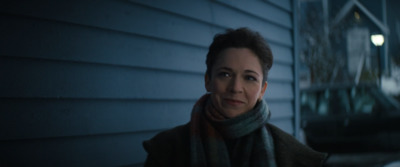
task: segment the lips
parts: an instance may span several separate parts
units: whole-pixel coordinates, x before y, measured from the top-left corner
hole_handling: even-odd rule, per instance
[[[228,104],[235,106],[239,105],[244,104],[244,102],[239,100],[233,99],[224,99],[224,101]]]

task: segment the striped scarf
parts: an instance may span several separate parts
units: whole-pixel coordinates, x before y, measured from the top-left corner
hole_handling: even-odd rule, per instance
[[[265,126],[269,115],[269,110],[268,106],[264,100],[258,102],[252,110],[231,119],[227,119],[218,112],[213,106],[208,94],[206,94],[197,101],[192,111],[190,126],[190,131],[191,167],[248,167],[252,166],[263,167],[276,167],[273,144],[272,138]],[[234,141],[234,144],[229,147],[226,145],[230,141]]]

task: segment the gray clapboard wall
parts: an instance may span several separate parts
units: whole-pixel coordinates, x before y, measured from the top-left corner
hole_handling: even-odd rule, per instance
[[[209,1],[205,0],[192,1],[182,0],[101,0],[97,1],[81,0],[61,0],[57,1],[45,0],[30,1],[10,0],[0,2],[0,165],[22,166],[142,166],[146,155],[140,143],[161,131],[189,121],[191,108],[197,99],[205,93],[203,77],[205,70],[205,55],[214,35],[228,28],[249,27],[261,33],[269,42],[275,56],[275,61],[269,76],[269,85],[266,96],[272,111],[272,122],[291,134],[295,133],[296,93],[295,52],[292,0],[260,0],[242,1],[220,0]]]

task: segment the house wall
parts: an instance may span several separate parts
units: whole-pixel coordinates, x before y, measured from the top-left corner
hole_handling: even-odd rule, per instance
[[[63,0],[55,1],[43,0],[31,1],[9,0],[0,2],[0,129],[0,165],[25,166],[142,166],[146,156],[142,146],[142,141],[150,138],[160,131],[188,122],[193,104],[205,91],[203,78],[205,70],[205,55],[214,35],[228,28],[236,28],[245,26],[260,32],[270,43],[275,59],[268,79],[269,83],[265,98],[269,102],[272,113],[272,123],[292,134],[295,132],[296,98],[294,47],[292,2],[288,0],[254,0],[245,2],[222,0],[206,1],[164,0],[101,0],[97,1],[81,0]]]

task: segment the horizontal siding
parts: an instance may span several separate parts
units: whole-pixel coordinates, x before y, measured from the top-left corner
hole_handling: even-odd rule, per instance
[[[195,75],[188,73],[179,73],[175,72],[159,71],[121,66],[116,67],[103,65],[38,59],[26,58],[0,57],[0,78],[2,81],[0,84],[1,97],[31,97],[48,98],[94,98],[139,99],[195,99],[201,96],[205,91],[203,74]],[[266,94],[266,98],[279,99],[293,99],[293,90],[290,82],[269,82],[268,88]],[[278,74],[291,74],[290,70],[282,67],[282,71]],[[277,75],[276,77],[281,76],[282,78],[290,81],[290,79],[284,75]]]
[[[293,86],[290,82],[268,82],[268,86],[264,96],[268,103],[269,102],[279,101],[286,100],[293,100],[294,97]]]
[[[250,27],[258,32],[266,38],[269,42],[274,43],[285,46],[289,46],[289,47],[293,46],[293,41],[291,35],[291,29],[284,29],[280,26],[266,22],[261,19],[255,17],[251,17],[247,14],[241,13],[234,10],[229,6],[225,6],[221,5],[216,7],[220,7],[215,10],[214,16],[215,21],[228,27],[232,27],[236,28],[245,26]]]
[[[65,22],[78,25],[123,32],[131,34],[136,34],[171,41],[176,41],[193,45],[204,46],[208,46],[212,40],[213,34],[210,30],[211,26],[185,17],[178,17],[173,14],[141,6],[125,1],[100,0],[95,3],[88,0],[79,1],[75,0],[73,1],[47,1],[44,3],[40,3],[33,1],[25,1],[22,3],[19,1],[10,1],[0,7],[1,12],[16,15],[22,15],[26,17],[32,17],[49,20],[50,21]]]
[[[167,129],[188,122],[190,118],[190,112],[193,105],[194,101],[183,101],[131,100],[111,100],[105,99],[101,100],[95,99],[46,99],[30,98],[22,99],[1,99],[0,108],[4,109],[1,114],[0,121],[1,130],[0,141],[19,139],[34,139],[60,137],[66,137],[107,134],[128,133],[146,131],[156,131],[162,129]]]
[[[151,38],[133,34],[129,34],[105,29],[95,29],[89,27],[61,22],[56,22],[31,18],[26,18],[14,16],[8,16],[0,15],[2,22],[0,23],[4,29],[0,34],[5,40],[0,40],[2,46],[8,46],[0,49],[0,55],[5,55],[19,57],[30,57],[46,59],[96,63],[158,69],[200,73],[204,73],[206,64],[198,62],[205,62],[205,55],[208,49],[204,47],[197,47],[180,43],[173,43],[168,41]]]
[[[110,66],[82,63],[74,63],[62,61],[53,61],[37,59],[27,59],[21,58],[17,59],[5,57],[1,57],[0,66],[0,78],[2,81],[0,87],[1,97],[16,97],[61,98],[87,98],[148,99],[194,99],[199,97],[205,92],[203,75],[195,75],[188,73],[181,73],[132,68],[128,67]]]
[[[187,9],[177,10],[173,4],[179,3],[183,0],[178,0],[178,2],[166,4],[166,2],[157,0],[155,1],[148,1],[132,0],[131,2],[153,7],[179,15],[190,16],[200,21],[203,21],[216,26],[225,28],[232,27],[239,27],[246,26],[258,31],[270,42],[286,46],[292,46],[291,30],[290,13],[282,12],[277,8],[261,1],[251,1],[243,3],[232,1],[226,1],[222,0],[215,4],[209,4],[208,2],[204,1],[187,4],[187,2],[184,3],[186,8]],[[206,13],[211,10],[211,15],[207,14],[203,14],[197,10],[187,10],[192,8],[205,9],[203,13]],[[219,28],[216,32],[220,32]],[[268,17],[272,15],[275,17]]]
[[[286,10],[288,12],[292,12],[292,5],[290,0],[265,0],[263,1],[267,1],[283,9],[284,10]]]
[[[4,109],[0,122],[1,127],[8,127],[2,129],[0,136],[0,140],[25,139],[76,136],[85,135],[94,135],[114,133],[127,133],[137,131],[151,131],[170,128],[187,122],[190,118],[190,111],[194,101],[162,101],[140,100],[107,100],[85,99],[1,99],[0,108]],[[272,119],[289,119],[292,115],[292,103],[284,101],[275,101],[269,104],[272,115]],[[111,110],[113,114],[108,114]],[[152,123],[157,121],[157,124]],[[150,119],[154,121],[147,121]]]
[[[280,64],[278,63],[284,64],[288,66],[293,66],[294,63],[293,58],[293,53],[292,48],[288,47],[285,47],[271,43],[270,44],[270,45],[272,52],[274,56],[274,64]]]
[[[152,68],[156,69],[182,71],[200,73],[204,73],[205,69],[205,56],[207,52],[207,48],[166,41],[147,37],[139,36],[134,34],[130,35],[129,34],[101,29],[97,29],[64,23],[47,21],[29,18],[14,17],[0,15],[0,17],[3,21],[4,31],[0,32],[1,36],[8,40],[1,40],[0,44],[5,47],[0,51],[0,55],[30,57],[82,62],[87,62],[138,67]],[[274,56],[274,69],[281,64],[289,67],[293,64],[292,51],[287,47],[271,44],[272,51]],[[283,75],[278,72],[271,72],[270,79],[274,79],[274,75],[278,77]],[[293,78],[292,75],[283,74],[287,77]],[[178,61],[169,61],[169,63],[164,63],[169,60],[180,60]],[[36,39],[39,42],[33,42],[32,39]],[[157,45],[157,49],[152,48]],[[23,50],[19,48],[23,46]]]
[[[226,5],[239,10],[245,13],[247,13],[259,18],[260,18],[268,22],[275,23],[275,24],[284,27],[282,28],[290,29],[292,28],[291,15],[289,12],[283,11],[282,10],[260,0],[250,1],[243,3],[239,1],[221,0],[216,0],[219,2]],[[270,17],[270,16],[274,16],[275,17]]]
[[[271,113],[271,119],[273,120],[284,119],[288,119],[290,120],[293,115],[293,103],[290,101],[284,100],[286,101],[278,101],[268,102]]]
[[[19,166],[28,164],[42,166],[141,166],[146,156],[141,144],[143,140],[148,139],[158,132],[187,122],[190,118],[190,111],[194,103],[205,91],[204,87],[205,55],[215,33],[221,32],[226,28],[249,27],[261,33],[270,43],[274,56],[274,64],[269,75],[266,97],[272,112],[271,122],[289,133],[293,133],[294,90],[293,85],[293,30],[290,1],[260,0],[249,1],[245,3],[222,0],[210,1],[194,1],[176,0],[170,1],[154,0],[146,1],[134,0],[120,1],[102,0],[94,2],[86,0],[80,1],[16,1],[0,2],[0,81],[0,131],[0,167],[4,163]]]
[[[190,118],[190,111],[194,102],[192,101],[162,101],[140,100],[106,100],[84,99],[1,99],[0,108],[4,109],[0,121],[1,127],[7,127],[2,129],[0,136],[1,141],[17,139],[32,139],[58,137],[64,137],[121,133],[128,133],[138,131],[152,131],[162,129],[167,129],[188,122]],[[272,119],[286,119],[292,117],[292,103],[283,101],[270,103],[270,107]],[[111,110],[113,114],[108,114]]]
[[[292,119],[274,119],[270,121],[270,123],[278,127],[284,131],[290,134],[291,132],[291,135],[294,131],[293,125],[292,125],[293,123]]]
[[[155,8],[188,17],[206,22],[208,22],[213,19],[213,14],[214,10],[219,9],[213,4],[210,5],[208,1],[193,1],[177,0],[173,0],[167,1],[170,3],[165,3],[165,1],[159,0],[149,0],[145,1],[139,0],[130,0],[131,2],[141,4],[150,7]],[[254,17],[258,17],[267,21],[286,28],[290,29],[292,28],[291,17],[290,13],[282,11],[278,8],[260,0],[256,0],[248,1],[245,3],[240,3],[239,1],[217,0],[215,1],[237,9],[244,13],[250,14]],[[212,22],[215,24],[221,24],[216,22]],[[274,15],[274,18],[269,16]],[[181,5],[175,5],[179,3]]]
[[[290,76],[293,76],[293,67],[291,66],[279,64],[274,64],[270,71],[270,73],[268,75],[268,80],[270,81],[272,80],[273,82],[278,81],[282,81],[291,82],[293,81],[293,77]]]
[[[125,32],[144,35],[170,40],[178,41],[190,44],[204,46],[208,46],[216,32],[220,32],[225,28],[246,26],[258,31],[271,42],[286,46],[293,46],[291,34],[292,30],[284,28],[272,23],[266,22],[262,19],[232,9],[231,6],[205,3],[204,5],[196,6],[192,6],[192,8],[204,9],[204,12],[210,11],[213,15],[211,19],[206,21],[206,23],[184,17],[178,17],[173,13],[156,10],[152,8],[144,8],[132,2],[114,1],[109,1],[103,0],[96,3],[90,3],[90,1],[80,1],[73,3],[68,1],[52,2],[42,4],[29,1],[23,4],[18,4],[18,1],[9,2],[14,4],[4,5],[1,10],[10,14],[14,14],[35,17],[52,20],[62,21],[76,24],[85,25]],[[162,4],[169,3],[164,1]]]

